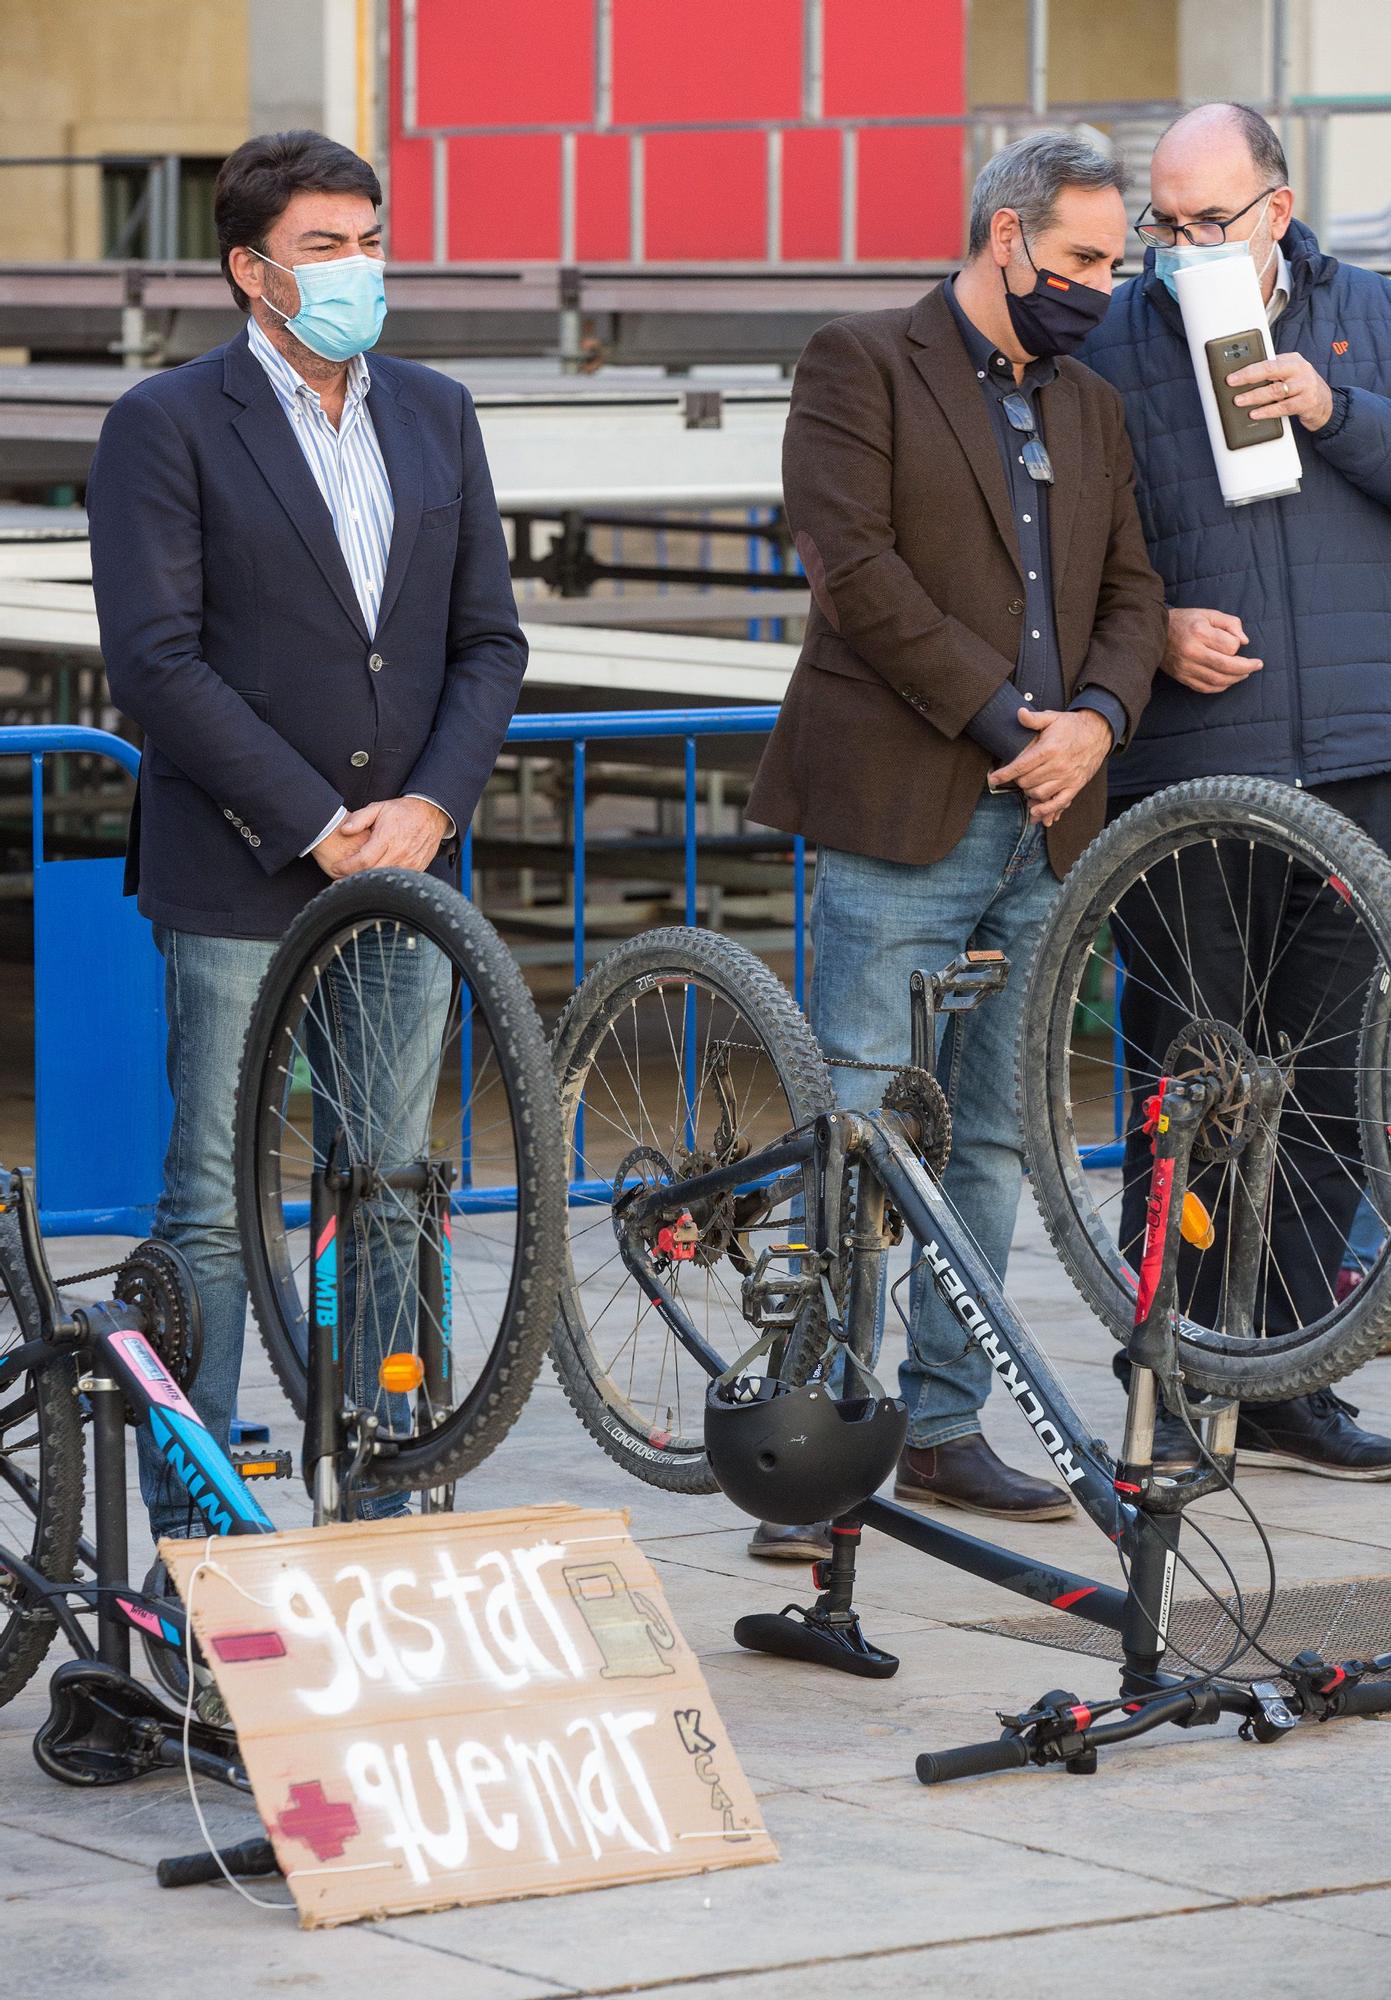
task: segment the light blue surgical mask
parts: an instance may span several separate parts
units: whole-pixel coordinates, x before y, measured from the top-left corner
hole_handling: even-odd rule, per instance
[[[1176,276],[1177,271],[1244,255],[1253,255],[1252,244],[1257,231],[1253,230],[1251,238],[1237,242],[1224,241],[1214,245],[1192,245],[1184,243],[1155,249],[1155,274],[1164,284],[1177,303],[1178,295]],[[1269,253],[1258,271],[1258,283],[1276,254],[1276,245],[1273,239]],[[1257,223],[1258,230],[1266,212],[1263,208]]]
[[[288,328],[309,350],[332,362],[344,362],[372,348],[378,341],[387,311],[382,260],[362,254],[286,267],[253,250],[261,260],[293,276],[299,289],[300,309],[292,318],[283,313],[263,294],[263,302],[285,322]]]

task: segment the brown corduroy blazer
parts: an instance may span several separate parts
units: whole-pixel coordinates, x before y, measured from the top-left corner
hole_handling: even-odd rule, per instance
[[[992,759],[964,727],[1015,669],[1025,586],[1004,472],[987,406],[944,294],[939,288],[913,306],[830,322],[809,341],[796,373],[783,452],[785,505],[814,597],[801,654],[758,772],[747,812],[756,822],[860,854],[919,865],[943,858],[960,840],[983,791]],[[1056,475],[1049,502],[1050,552],[1059,653],[1068,698],[1090,683],[1118,697],[1134,731],[1164,651],[1166,620],[1162,586],[1148,559],[1136,507],[1132,459],[1119,396],[1109,384],[1075,361],[1063,359],[1056,380],[1040,392],[1041,426]],[[1102,826],[1106,787],[1104,766],[1047,834],[1050,863],[1062,874]]]

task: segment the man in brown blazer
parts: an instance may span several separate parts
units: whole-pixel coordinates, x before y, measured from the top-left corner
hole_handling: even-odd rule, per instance
[[[1048,133],[1017,142],[986,165],[974,189],[967,265],[914,307],[836,320],[812,337],[797,371],[784,447],[785,507],[814,597],[800,660],[757,775],[749,817],[817,843],[811,1019],[831,1062],[895,1066],[909,1059],[908,980],[913,968],[938,968],[968,946],[1003,950],[1013,967],[1007,991],[954,1023],[938,1065],[952,1100],[954,1145],[945,1185],[991,1265],[1004,1276],[1022,1174],[1014,1095],[1015,1047],[1030,960],[1059,878],[1103,824],[1106,760],[1134,731],[1165,647],[1163,591],[1145,553],[1120,396],[1069,357],[1104,313],[1126,238],[1123,167],[1073,135]],[[901,1384],[911,1421],[895,1489],[901,1497],[1027,1520],[1064,1517],[1072,1504],[1058,1488],[1012,1469],[994,1454],[979,1431],[991,1367],[929,1285],[915,1283]],[[821,1550],[825,1530],[764,1527],[751,1550],[799,1557]],[[835,1075],[843,1104],[874,1109],[888,1075],[844,1066]]]

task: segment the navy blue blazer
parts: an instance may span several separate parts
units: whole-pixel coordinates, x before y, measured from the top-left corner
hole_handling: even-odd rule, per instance
[[[395,518],[376,632],[368,632],[328,511],[287,419],[243,332],[222,348],[135,386],[112,407],[103,426],[87,493],[96,606],[112,698],[145,732],[145,750],[128,854],[127,887],[153,922],[210,935],[276,938],[328,878],[303,851],[342,806],[423,792],[467,829],[515,708],[527,657],[510,581],[507,551],[472,399],[458,382],[418,364],[373,354],[368,405],[394,495]],[[443,853],[431,872],[449,873]]]

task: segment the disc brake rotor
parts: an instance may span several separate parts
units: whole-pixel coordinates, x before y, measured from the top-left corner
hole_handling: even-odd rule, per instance
[[[1217,1078],[1221,1092],[1196,1129],[1192,1148],[1194,1156],[1211,1162],[1238,1158],[1251,1139],[1257,1114],[1260,1066],[1254,1053],[1238,1031],[1226,1023],[1211,1019],[1194,1019],[1174,1038],[1164,1058],[1162,1074],[1184,1080],[1210,1076]]]

